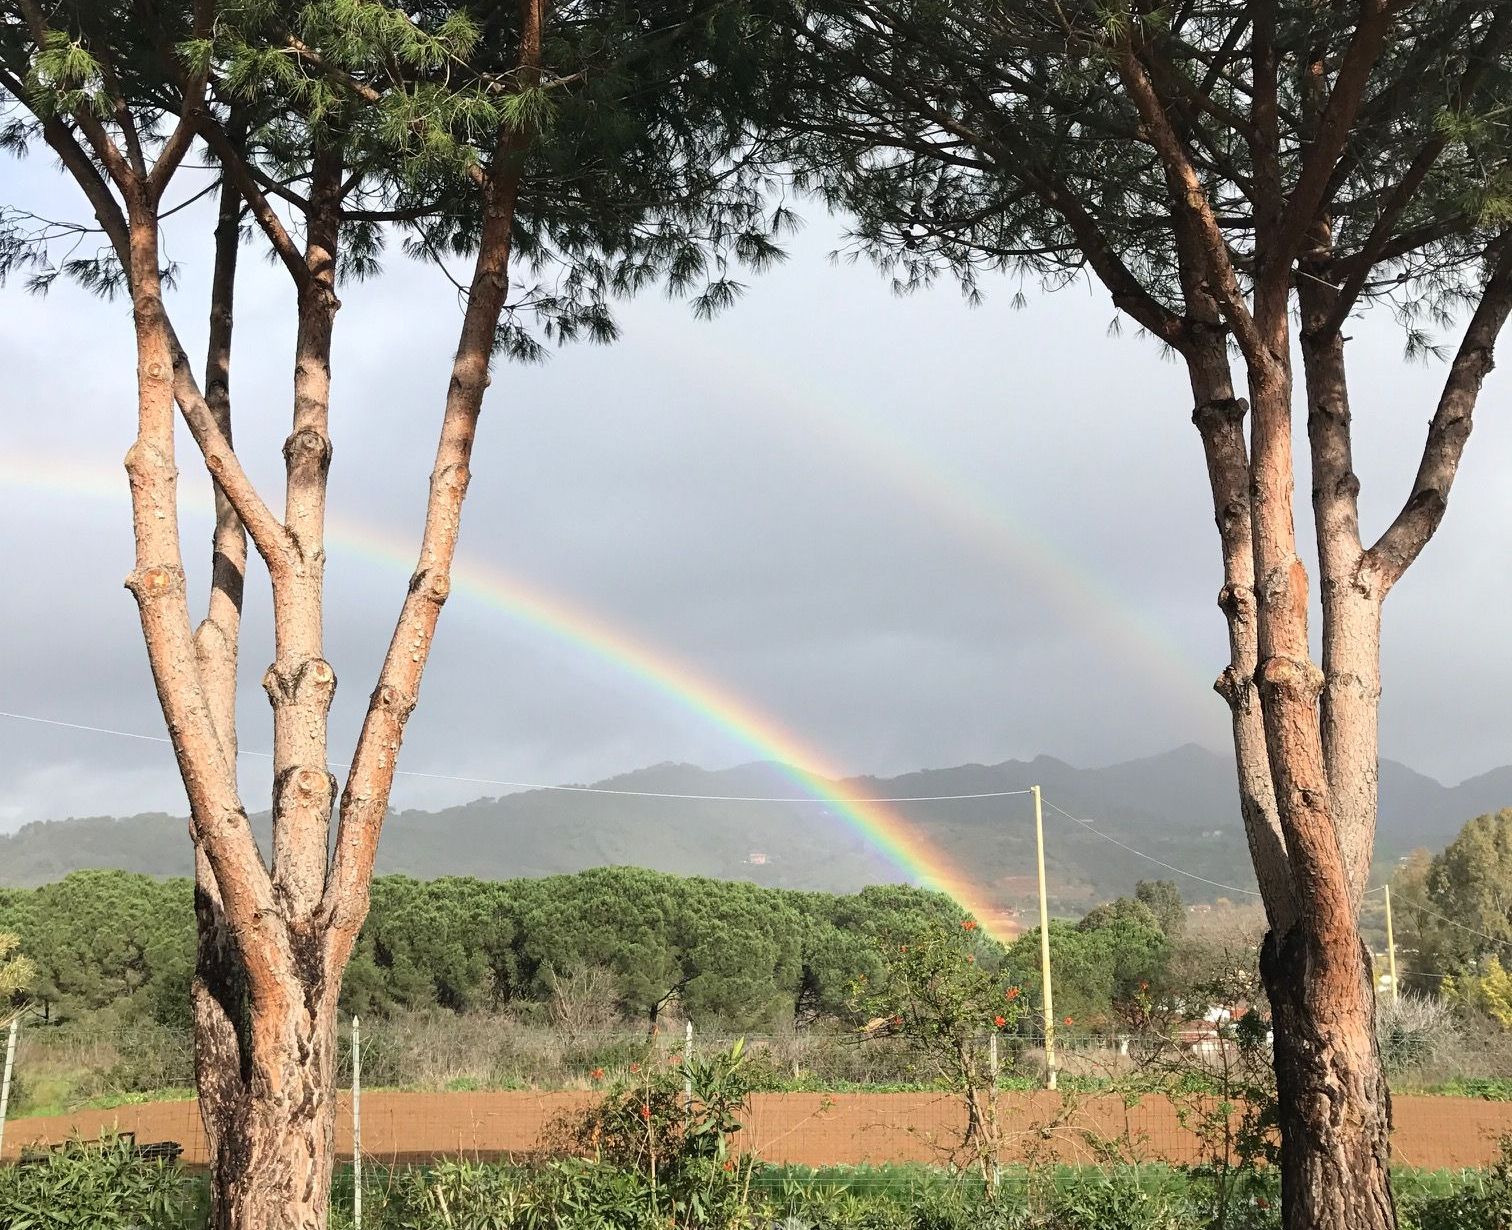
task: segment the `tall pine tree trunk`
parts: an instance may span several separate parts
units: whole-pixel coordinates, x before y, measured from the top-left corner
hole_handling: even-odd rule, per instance
[[[324,1230],[328,1220],[334,1159],[336,1107],[337,982],[317,977],[292,1000],[279,994],[264,1002],[254,995],[245,1037],[247,1071],[246,1096],[237,1104],[218,1103],[216,1134],[221,1143],[212,1173],[216,1208],[224,1225],[241,1230]]]
[[[1281,1109],[1283,1222],[1285,1230],[1395,1230],[1389,1171],[1390,1101],[1375,1039],[1372,978],[1358,929],[1357,905],[1333,807],[1320,712],[1324,675],[1309,657],[1307,572],[1297,555],[1292,506],[1294,492],[1286,280],[1262,278],[1254,317],[1267,354],[1248,363],[1253,414],[1251,475],[1259,652],[1258,687],[1279,817],[1302,910],[1293,925],[1276,927],[1266,939],[1262,975],[1272,1001],[1278,1098]]]
[[[1284,1230],[1393,1230],[1397,1219],[1389,1177],[1391,1103],[1375,1033],[1375,998],[1369,952],[1357,938],[1320,936],[1305,918],[1283,934],[1269,933],[1262,948],[1261,973],[1273,1014],[1275,1067],[1281,1136],[1282,1208]]]

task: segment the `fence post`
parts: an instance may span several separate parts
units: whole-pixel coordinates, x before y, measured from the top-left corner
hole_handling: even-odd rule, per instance
[[[362,1173],[361,1108],[361,1055],[360,1020],[355,1015],[352,1019],[351,1037],[352,1055],[352,1120],[353,1142],[353,1230],[361,1230],[363,1190]]]
[[[690,1017],[685,1024],[684,1079],[685,1108],[687,1117],[691,1120],[693,1109],[693,1086],[691,1065],[693,1057],[694,1035],[694,1025]]]
[[[20,1024],[19,1012],[11,1021],[9,1026],[3,1077],[0,1081],[0,1151],[3,1151],[4,1132],[9,1100],[17,1041]]]
[[[1000,1068],[999,1055],[999,1035],[994,1032],[988,1035],[989,1101],[989,1113],[991,1117],[992,1147],[991,1181],[994,1189],[1000,1186],[1001,1178],[1001,1162],[998,1136],[997,1105]]]

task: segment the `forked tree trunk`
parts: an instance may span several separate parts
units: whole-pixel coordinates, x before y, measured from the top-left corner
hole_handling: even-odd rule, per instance
[[[1351,963],[1348,952],[1329,952],[1305,919],[1283,934],[1269,933],[1262,949],[1261,972],[1273,1014],[1275,1067],[1281,1136],[1282,1218],[1284,1230],[1392,1230],[1396,1225],[1396,1212],[1389,1178],[1391,1103],[1377,1044],[1372,970],[1367,949],[1358,943]]]
[[[336,245],[343,181],[340,158],[317,150],[302,255],[224,131],[198,124],[208,68],[186,83],[184,114],[147,169],[130,107],[114,99],[124,150],[90,107],[72,115],[89,150],[57,115],[38,115],[43,133],[87,195],[129,278],[137,355],[137,435],[127,458],[136,555],[127,584],[137,601],[150,667],[188,799],[196,857],[196,913],[200,938],[193,991],[197,1073],[212,1164],[213,1230],[323,1230],[328,1223],[334,1153],[337,1004],[342,976],[367,912],[376,849],[407,718],[415,706],[441,607],[447,597],[475,433],[500,317],[508,297],[513,213],[529,136],[509,122],[500,127],[490,165],[474,169],[484,215],[472,281],[446,399],[417,567],[352,757],[333,856],[328,835],[335,785],[327,770],[326,719],[336,677],[321,653],[323,522],[330,443],[326,427]],[[288,491],[284,521],[273,514],[244,471],[231,440],[228,374],[239,194],[300,287],[293,432],[286,448]],[[207,140],[225,168],[204,395],[163,305],[158,206],[164,189],[197,134]],[[266,683],[274,708],[274,843],[271,869],[256,847],[237,785],[235,703],[242,586],[248,537],[254,542],[272,580],[276,650]],[[217,494],[214,572],[209,612],[197,629],[191,623],[178,527],[175,403],[201,453]],[[521,0],[520,80],[539,85],[544,0]],[[27,18],[39,46],[51,37],[39,8],[27,3]],[[208,38],[212,9],[196,7],[197,33]]]

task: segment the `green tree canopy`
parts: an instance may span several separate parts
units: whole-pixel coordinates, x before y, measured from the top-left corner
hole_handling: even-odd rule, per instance
[[[1425,863],[1420,859],[1410,860],[1394,877],[1393,905],[1402,946],[1412,950],[1407,981],[1430,993],[1444,975],[1470,975],[1487,956],[1498,955],[1505,962],[1512,951],[1512,808],[1471,819],[1445,849]]]

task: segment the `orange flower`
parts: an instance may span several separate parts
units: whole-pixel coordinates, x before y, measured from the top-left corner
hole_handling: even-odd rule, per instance
[[[628,1069],[631,1074],[639,1073],[640,1069],[640,1064],[636,1062],[631,1062]]]
[[[1074,1023],[1073,1017],[1067,1015],[1064,1019],[1063,1024],[1066,1026],[1072,1026]]]
[[[597,1067],[591,1071],[591,1079],[598,1081],[603,1079],[605,1075],[605,1070],[601,1067]]]
[[[643,1103],[640,1107],[639,1112],[640,1117],[645,1121],[649,1122],[651,1118],[651,1110],[648,1104]]]
[[[1011,986],[1005,992],[1005,999],[1010,1002],[1017,999],[1021,993],[1021,988],[1017,986]]]
[[[895,1014],[892,1018],[892,1024],[896,1026],[901,1026],[904,1022],[904,1017],[900,1014]]]
[[[733,1171],[735,1168],[735,1164],[733,1160],[726,1160],[723,1164],[723,1169],[726,1171]]]
[[[971,931],[977,929],[978,925],[974,919],[968,918],[962,921],[961,925],[964,930]]]
[[[1000,1014],[994,1017],[994,1025],[999,1028],[1004,1027],[1007,1023],[1006,1017]]]

